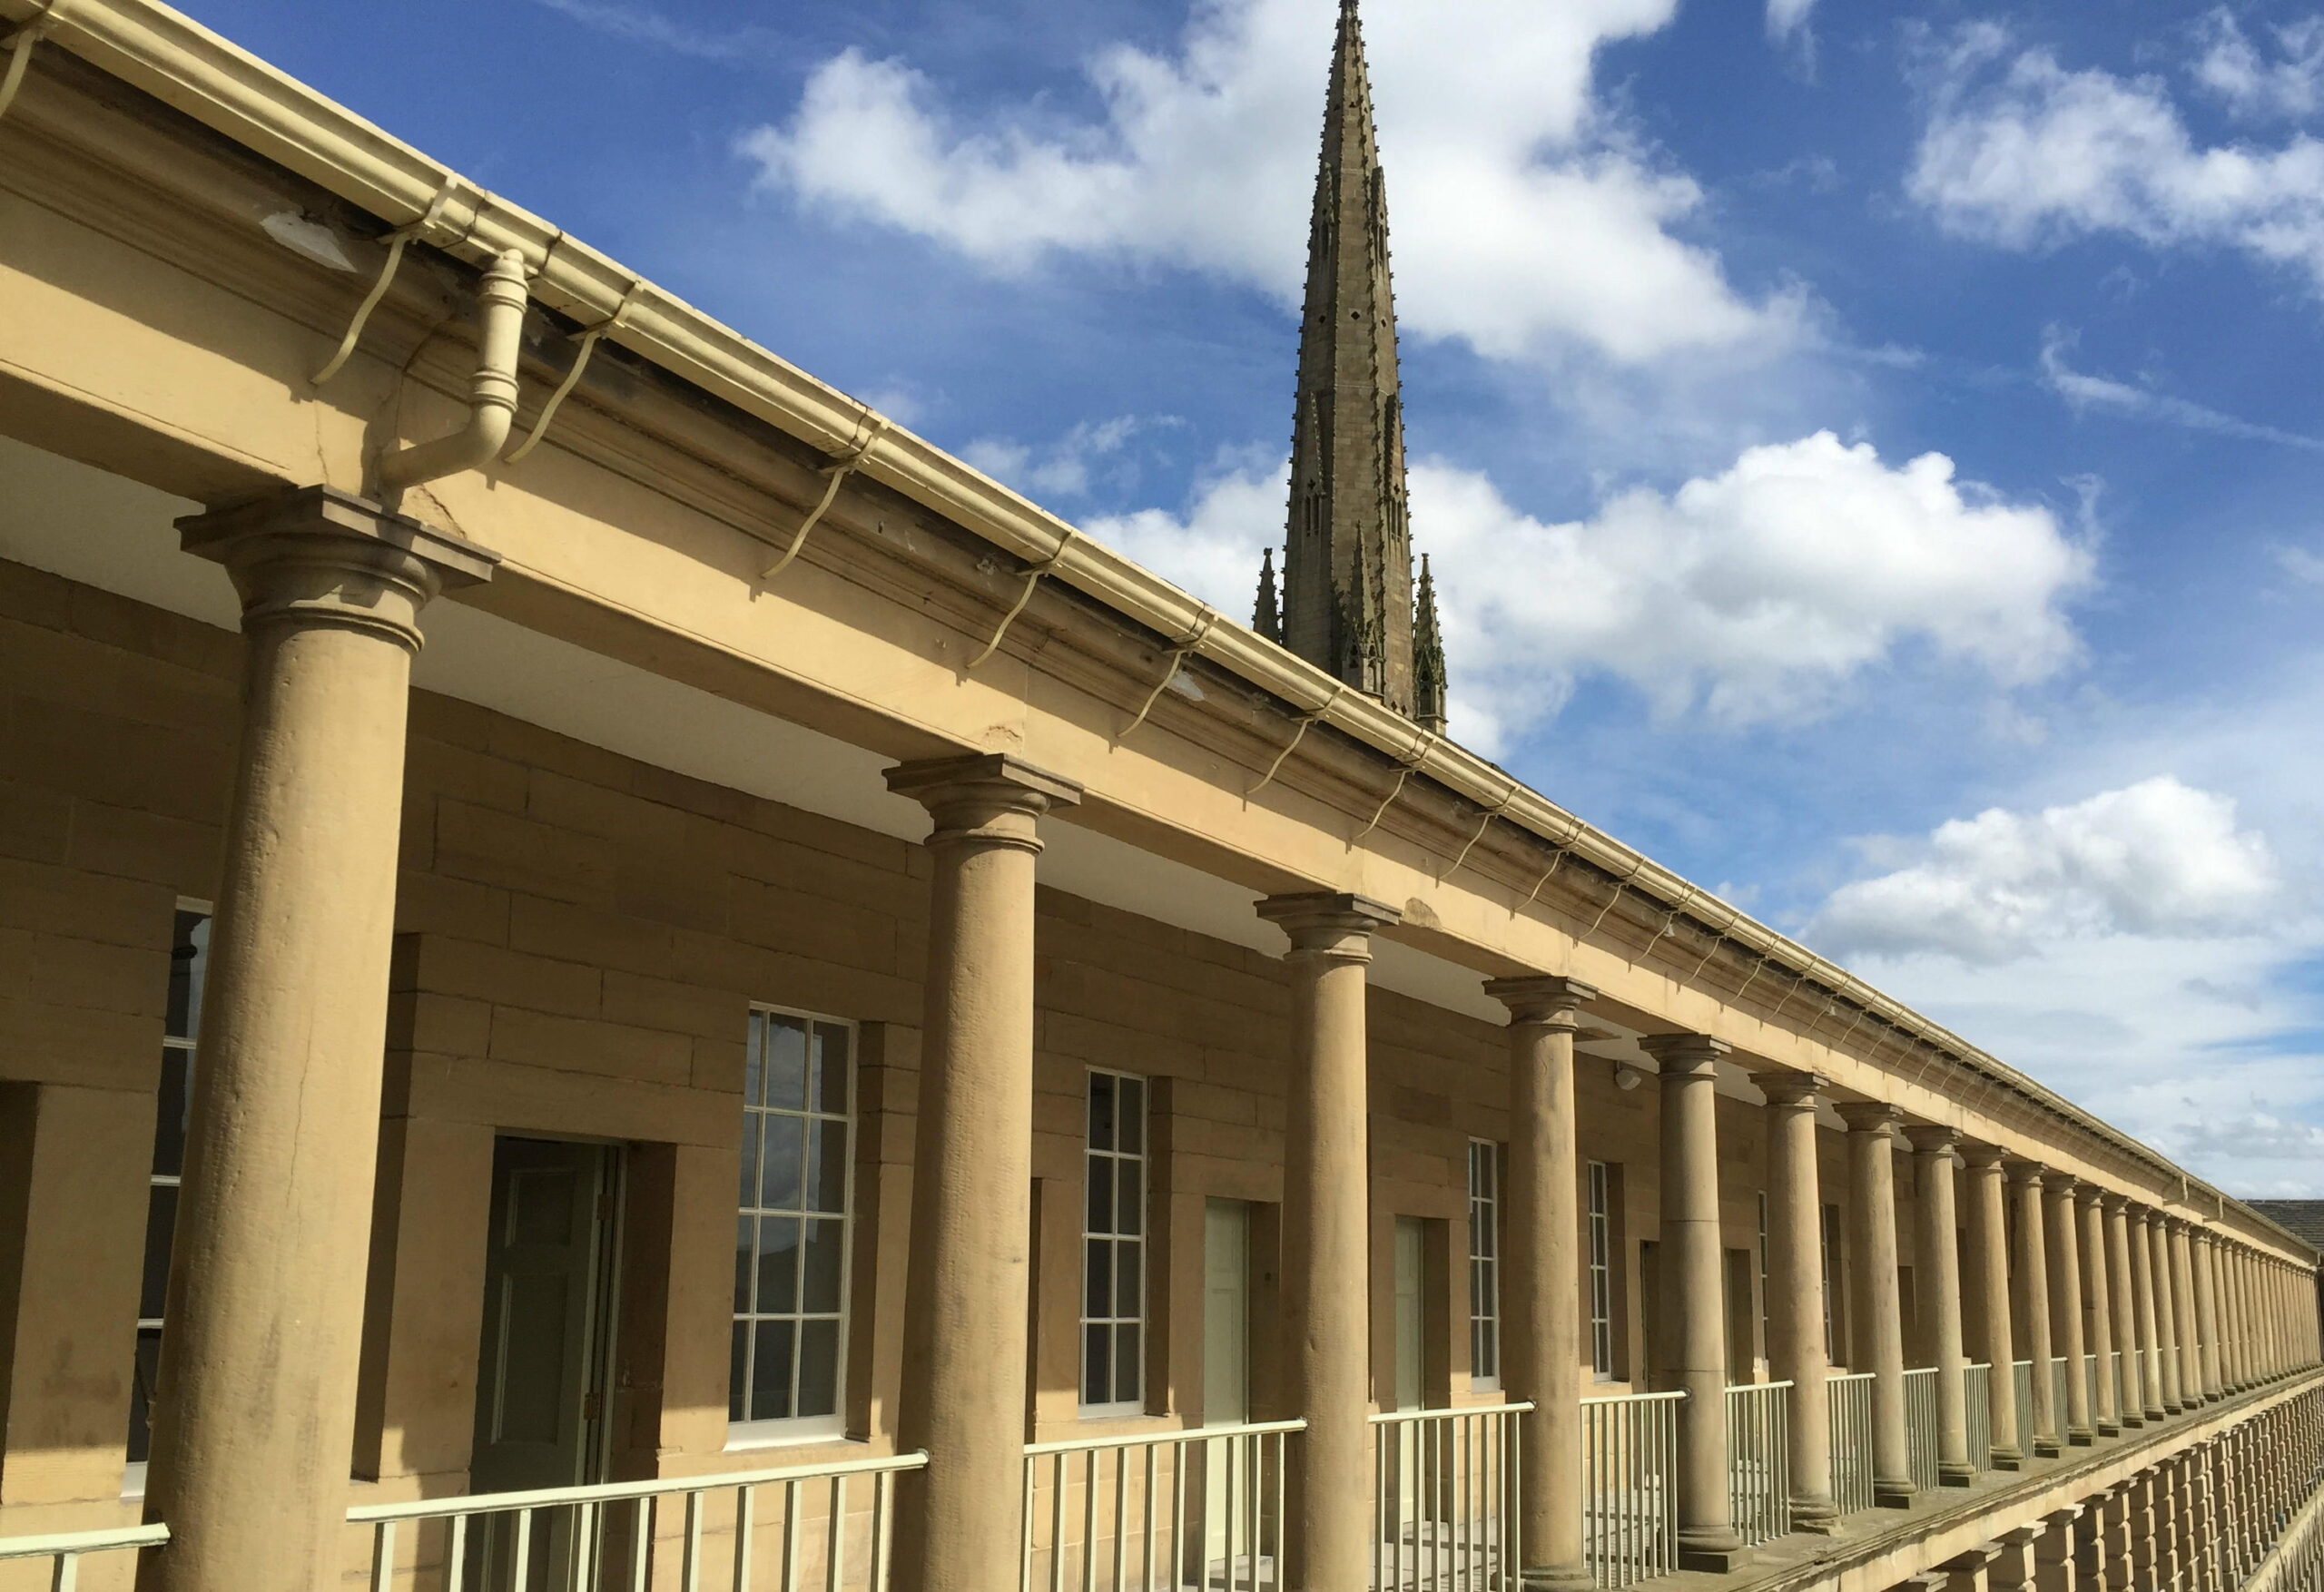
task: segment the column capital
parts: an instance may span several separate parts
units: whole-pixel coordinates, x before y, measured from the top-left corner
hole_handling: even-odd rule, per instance
[[[1009,753],[981,753],[907,762],[883,771],[890,791],[918,801],[929,811],[937,826],[927,842],[931,846],[978,841],[1038,851],[1040,846],[1031,822],[1056,807],[1077,805],[1083,796],[1080,784],[1049,773]]]
[[[1686,1076],[1710,1076],[1714,1064],[1732,1052],[1728,1043],[1699,1032],[1643,1036],[1637,1042],[1640,1047],[1657,1061],[1664,1078]]]
[[[1950,1152],[1962,1137],[1960,1130],[1945,1125],[1929,1124],[1916,1124],[1903,1128],[1904,1135],[1915,1153],[1925,1155],[1939,1155]]]
[[[2072,1200],[2087,1185],[2078,1177],[2073,1174],[2053,1170],[2043,1176],[2044,1192]]]
[[[2128,1195],[2112,1191],[2103,1191],[2100,1197],[2104,1209],[2110,1216],[2123,1214],[2131,1209],[2132,1203]]]
[[[1960,1146],[1960,1152],[1966,1165],[1972,1170],[1985,1171],[2002,1167],[2006,1158],[2006,1152],[2000,1146],[1981,1141],[1964,1140]]]
[[[1485,980],[1484,993],[1507,1007],[1512,1024],[1535,1024],[1571,1031],[1580,1026],[1580,1007],[1600,995],[1596,987],[1562,975],[1531,975]]]
[[[1255,905],[1258,915],[1281,928],[1291,938],[1293,954],[1320,955],[1348,961],[1369,961],[1369,937],[1377,930],[1401,922],[1401,910],[1368,897],[1348,892],[1306,892],[1266,897]]]
[[[1813,1107],[1820,1103],[1829,1086],[1828,1078],[1810,1071],[1786,1069],[1753,1074],[1753,1081],[1772,1106]]]
[[[2007,1180],[2011,1186],[2039,1188],[2043,1184],[2045,1178],[2054,1174],[2043,1163],[2021,1157],[2011,1156],[2004,1159],[2003,1165]]]
[[[2113,1196],[2101,1185],[2085,1180],[2078,1185],[2077,1197],[2079,1203],[2087,1207],[2095,1209],[2103,1207],[2106,1201]]]
[[[416,652],[420,644],[419,611],[444,589],[479,584],[490,578],[500,556],[461,536],[438,531],[340,488],[310,485],[177,520],[183,550],[224,565],[242,602],[244,631],[276,623],[336,626],[376,634]]]
[[[1903,1114],[1901,1108],[1886,1102],[1866,1100],[1837,1103],[1835,1109],[1852,1132],[1873,1133],[1886,1136],[1901,1121]]]

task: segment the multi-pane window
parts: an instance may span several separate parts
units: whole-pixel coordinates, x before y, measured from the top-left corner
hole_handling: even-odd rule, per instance
[[[187,1136],[191,1095],[211,925],[208,909],[182,903],[175,913],[154,1142],[149,1174],[149,1207],[133,1364],[133,1389],[125,1454],[130,1464],[144,1464],[150,1452],[150,1410],[153,1399],[175,1219]]]
[[[1500,1145],[1488,1140],[1469,1141],[1469,1270],[1472,1340],[1471,1375],[1478,1383],[1496,1383],[1500,1375],[1500,1299],[1499,1289],[1501,1173]]]
[[[1821,1253],[1824,1306],[1824,1325],[1827,1359],[1831,1365],[1846,1365],[1844,1305],[1841,1294],[1843,1248],[1840,1209],[1835,1204],[1822,1206],[1821,1223]]]
[[[1141,1077],[1092,1069],[1088,1076],[1088,1134],[1085,1161],[1084,1283],[1081,1318],[1081,1405],[1086,1413],[1134,1413],[1142,1410],[1144,1399],[1147,1153],[1147,1083]]]
[[[1600,1379],[1611,1379],[1615,1373],[1613,1315],[1613,1279],[1610,1173],[1606,1162],[1590,1161],[1586,1169],[1586,1206],[1590,1350],[1593,1372]]]
[[[729,1403],[730,1422],[786,1422],[785,1432],[838,1428],[841,1420],[852,1162],[853,1029],[843,1022],[760,1007],[751,1014],[746,1057]]]

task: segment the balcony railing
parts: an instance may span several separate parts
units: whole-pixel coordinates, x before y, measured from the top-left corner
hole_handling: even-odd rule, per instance
[[[2035,1416],[2033,1400],[2034,1383],[2033,1362],[2030,1359],[2017,1361],[2013,1363],[2017,1421],[2017,1443],[2019,1453],[2030,1459],[2034,1453]]]
[[[1678,1409],[1688,1395],[1678,1391],[1587,1399],[1581,1400],[1585,1565],[1597,1586],[1614,1589],[1676,1571]]]
[[[1964,1397],[1969,1462],[1980,1471],[1991,1469],[1993,1441],[1990,1389],[1992,1368],[1989,1363],[1978,1362],[1964,1368]]]
[[[1843,1516],[1873,1508],[1875,1500],[1875,1476],[1873,1452],[1872,1371],[1833,1375],[1828,1381],[1829,1437],[1833,1489],[1837,1508]]]
[[[754,1592],[803,1592],[809,1587],[886,1592],[893,1527],[895,1476],[926,1466],[925,1455],[914,1454],[822,1466],[541,1489],[363,1506],[349,1510],[349,1522],[371,1528],[371,1592],[480,1592],[487,1587],[549,1587],[560,1592],[642,1592],[671,1577],[686,1588],[715,1584]]]
[[[1492,1592],[1505,1585],[1513,1588],[1522,1553],[1517,1495],[1521,1478],[1520,1419],[1534,1407],[1528,1403],[1374,1414],[1375,1508],[1373,1583],[1375,1592]]]
[[[1156,1433],[1040,1443],[1026,1447],[1020,1592],[1111,1592],[1189,1585],[1222,1592],[1252,1592],[1274,1583],[1285,1505],[1287,1444],[1305,1422],[1293,1420],[1168,1430]]]
[[[1791,1381],[1731,1386],[1725,1391],[1729,1460],[1730,1508],[1734,1527],[1748,1546],[1758,1546],[1791,1531],[1788,1451],[1788,1398]]]
[[[1940,1452],[1938,1367],[1907,1369],[1903,1377],[1906,1426],[1908,1472],[1915,1488],[1925,1494],[1938,1487]]]
[[[0,1539],[0,1562],[44,1560],[48,1570],[47,1583],[52,1592],[75,1592],[82,1561],[90,1556],[130,1552],[141,1548],[166,1543],[170,1534],[165,1524],[149,1524],[108,1529]]]

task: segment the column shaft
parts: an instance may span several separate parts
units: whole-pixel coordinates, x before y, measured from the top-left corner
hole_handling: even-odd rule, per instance
[[[168,1552],[146,1556],[140,1585],[170,1592],[308,1592],[338,1574],[342,1555],[379,1111],[410,667],[421,610],[443,585],[487,579],[494,556],[330,488],[309,488],[181,523],[187,549],[225,563],[243,602],[243,733],[227,823],[165,1314],[145,1513],[173,1531]]]
[[[1894,1177],[1894,1126],[1902,1113],[1883,1102],[1858,1102],[1840,1106],[1840,1114],[1849,1127],[1855,1300],[1857,1322],[1867,1336],[1872,1362],[1874,1478],[1876,1501],[1885,1507],[1908,1507],[1915,1490],[1911,1473],[1905,1386]]]
[[[2152,1257],[2152,1286],[2157,1331],[2157,1359],[2161,1376],[2162,1410],[2173,1415],[2185,1408],[2180,1380],[2180,1325],[2176,1317],[2177,1292],[2171,1260],[2166,1217],[2151,1212],[2147,1220],[2146,1241]]]
[[[2093,1433],[2083,1308],[2078,1224],[2075,1214],[2076,1180],[2058,1174],[2045,1180],[2044,1194],[2048,1221],[2048,1263],[2054,1346],[2063,1363],[2065,1381],[2059,1405],[2064,1415],[2064,1439],[2071,1444],[2086,1447],[2093,1441]]]
[[[1533,1462],[1523,1466],[1520,1505],[1524,1554],[1522,1579],[1528,1588],[1582,1588],[1591,1581],[1584,1562],[1584,1506],[1580,1469],[1581,1262],[1573,1040],[1581,1004],[1598,993],[1589,986],[1561,977],[1491,980],[1485,988],[1511,1012],[1512,1144],[1507,1182],[1508,1267],[1504,1276],[1503,1385],[1508,1398],[1535,1405],[1523,1422],[1524,1450]]]
[[[2010,1164],[2010,1184],[2016,1202],[2016,1263],[2019,1319],[2027,1337],[2020,1351],[2030,1361],[2034,1439],[2036,1455],[2053,1456],[2063,1451],[2058,1393],[2053,1372],[2043,1205],[2042,1195],[2043,1167],[2018,1160]]]
[[[1660,1301],[1671,1318],[1660,1332],[1665,1389],[1684,1390],[1689,1396],[1679,1407],[1679,1558],[1680,1567],[1724,1574],[1738,1563],[1742,1544],[1733,1528],[1728,1489],[1728,1440],[1724,1400],[1727,1381],[1714,1066],[1728,1047],[1706,1036],[1682,1034],[1649,1037],[1641,1045],[1660,1065],[1661,1123]]]
[[[2093,1428],[2099,1435],[2113,1436],[2121,1430],[2120,1367],[2112,1289],[2110,1282],[2106,1221],[2102,1194],[2093,1185],[2084,1184],[2078,1198],[2082,1232],[2081,1255],[2087,1322],[2087,1347],[2093,1360],[2096,1396],[2092,1413]]]
[[[1769,1189],[1769,1328],[1771,1369],[1777,1380],[1789,1381],[1787,1424],[1794,1523],[1803,1529],[1830,1530],[1837,1514],[1830,1474],[1828,1362],[1824,1335],[1825,1301],[1821,1248],[1821,1210],[1816,1115],[1824,1080],[1810,1073],[1761,1074],[1756,1080],[1768,1098]]]
[[[1991,1365],[1988,1376],[1990,1425],[1994,1445],[1991,1462],[1997,1470],[2018,1470],[2026,1457],[2020,1444],[2020,1423],[2013,1367],[2014,1347],[2005,1234],[2005,1192],[2003,1152],[1994,1145],[1972,1144],[1963,1147],[1970,1175],[1970,1251],[1974,1286],[1982,1292],[1984,1340],[1975,1351]]]
[[[1289,934],[1293,987],[1292,1087],[1288,1111],[1284,1224],[1284,1349],[1297,1413],[1306,1420],[1290,1500],[1288,1585],[1320,1592],[1361,1592],[1368,1578],[1372,1481],[1368,1461],[1369,1233],[1368,1076],[1365,972],[1373,931],[1401,920],[1396,909],[1344,893],[1269,897],[1258,909]]]
[[[2173,1281],[2174,1319],[2178,1326],[2180,1348],[2180,1373],[2183,1404],[2191,1410],[2205,1401],[2201,1365],[2200,1325],[2197,1312],[2189,1226],[2183,1220],[2174,1219],[2168,1225],[2167,1239]]]
[[[2225,1395],[2225,1383],[2222,1372],[2222,1346],[2213,1240],[2207,1232],[2194,1234],[2191,1253],[2201,1353],[2200,1369],[2201,1385],[2207,1399],[2216,1400]]]
[[[1939,1479],[1944,1486],[1971,1486],[1982,1458],[1969,1453],[1965,1391],[1954,1161],[1957,1130],[1938,1126],[1915,1126],[1906,1131],[1914,1151],[1917,1210],[1915,1234],[1916,1305],[1924,1325],[1923,1336],[1936,1369]]]
[[[2152,1249],[2147,1232],[2144,1212],[2127,1214],[2128,1237],[2134,1289],[2140,1353],[2139,1381],[2144,1420],[2160,1420],[2167,1412],[2164,1406],[2159,1316],[2152,1275]]]
[[[916,1135],[902,1385],[897,1412],[899,1446],[928,1452],[929,1465],[899,1484],[896,1552],[899,1582],[931,1592],[999,1592],[1018,1579],[1027,1395],[1035,993],[1035,871],[1039,816],[1079,799],[1078,787],[1003,754],[910,762],[886,771],[890,789],[922,802],[934,820],[920,1101]]]

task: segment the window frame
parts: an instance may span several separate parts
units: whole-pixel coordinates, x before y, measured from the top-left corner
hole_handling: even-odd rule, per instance
[[[765,1017],[780,1017],[805,1024],[810,1046],[817,1025],[843,1030],[848,1037],[846,1110],[842,1113],[763,1106],[747,1099],[747,1073],[742,1109],[742,1125],[754,1128],[767,1115],[786,1115],[809,1123],[839,1120],[845,1125],[845,1166],[840,1210],[840,1273],[838,1281],[832,1409],[827,1415],[752,1418],[735,1416],[731,1344],[725,1447],[730,1450],[826,1440],[847,1436],[849,1426],[849,1349],[853,1322],[854,1253],[856,1239],[857,1166],[862,1125],[862,1024],[853,1018],[753,1000],[749,1006],[747,1021],[754,1027]],[[742,1204],[739,1187],[735,1188],[737,1220],[769,1214],[794,1217],[803,1222],[829,1218],[829,1213],[806,1212],[805,1162],[803,1147],[801,1207],[795,1213]],[[796,1323],[830,1318],[822,1312],[743,1312],[730,1300],[730,1332],[734,1322],[787,1319]],[[751,1332],[744,1367],[743,1407],[747,1409],[758,1334]],[[796,1403],[799,1348],[794,1336],[793,1400]]]
[[[1584,1216],[1589,1319],[1593,1381],[1610,1382],[1618,1380],[1614,1323],[1614,1273],[1611,1167],[1605,1160],[1588,1160],[1585,1166]]]
[[[1152,1174],[1152,1109],[1156,1080],[1147,1075],[1094,1066],[1084,1068],[1082,1183],[1078,1206],[1081,1264],[1077,1277],[1075,1347],[1077,1412],[1084,1420],[1135,1419],[1148,1412],[1148,1359],[1152,1338],[1152,1257],[1154,1187]],[[1119,1232],[1119,1174],[1108,1174],[1116,1195],[1114,1230],[1101,1233],[1090,1229],[1088,1198],[1091,1165],[1099,1158],[1114,1163],[1134,1161],[1138,1166],[1138,1230],[1135,1234]],[[1089,1388],[1089,1339],[1092,1327],[1107,1329],[1114,1389],[1119,1390],[1121,1329],[1127,1325],[1137,1328],[1136,1392],[1134,1398],[1091,1402],[1086,1397]],[[1115,1279],[1108,1286],[1108,1308],[1118,1309],[1119,1250],[1126,1244],[1136,1244],[1138,1299],[1137,1314],[1089,1315],[1091,1245],[1105,1243]],[[1100,1150],[1092,1141],[1090,1116],[1096,1078],[1115,1079],[1115,1146]],[[1119,1085],[1124,1080],[1138,1085],[1137,1150],[1119,1149],[1122,1122]]]
[[[1843,1351],[1847,1325],[1842,1289],[1845,1281],[1846,1239],[1844,1213],[1837,1204],[1827,1203],[1821,1205],[1819,1229],[1823,1279],[1824,1336],[1827,1366],[1848,1367],[1850,1362]]]
[[[1504,1228],[1502,1220],[1504,1150],[1498,1141],[1472,1137],[1468,1142],[1468,1252],[1471,1357],[1470,1383],[1472,1391],[1497,1391],[1502,1387],[1502,1325],[1501,1279]],[[1479,1174],[1482,1164],[1489,1186],[1481,1192]],[[1487,1246],[1480,1250],[1481,1232]],[[1490,1351],[1480,1354],[1481,1344]]]

